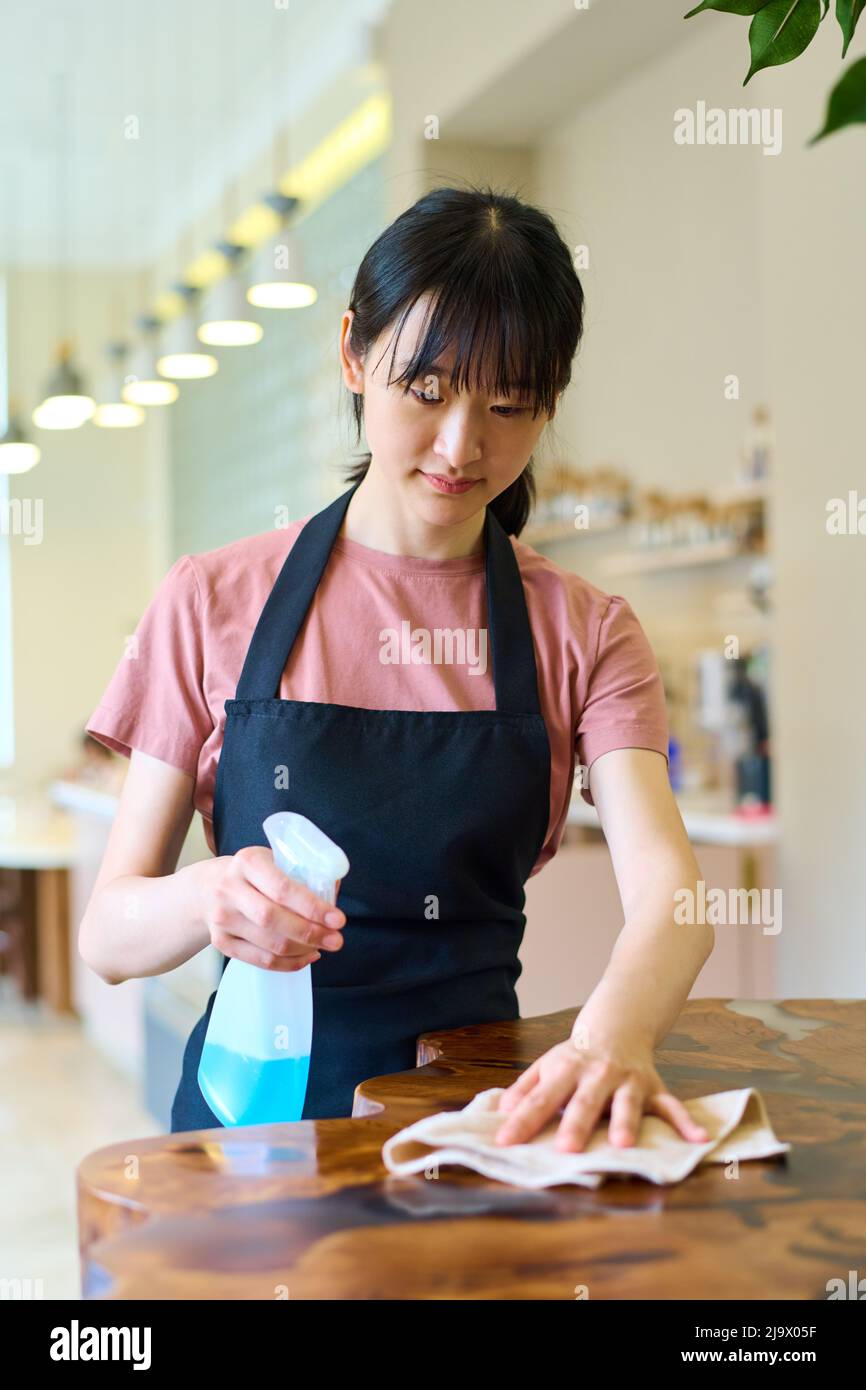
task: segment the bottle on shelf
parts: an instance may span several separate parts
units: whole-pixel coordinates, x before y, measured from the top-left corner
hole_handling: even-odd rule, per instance
[[[745,483],[758,483],[768,480],[771,470],[775,439],[768,409],[763,404],[758,404],[754,408],[741,453],[741,481]]]

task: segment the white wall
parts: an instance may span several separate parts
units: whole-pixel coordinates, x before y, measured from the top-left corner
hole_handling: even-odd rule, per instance
[[[675,492],[731,483],[751,406],[766,395],[766,373],[762,345],[763,304],[757,251],[757,182],[768,159],[753,147],[684,147],[673,143],[673,110],[703,97],[713,105],[734,99],[744,53],[744,35],[733,22],[720,39],[696,28],[693,37],[552,132],[539,146],[536,163],[538,200],[555,216],[570,247],[588,246],[589,268],[580,275],[586,294],[586,333],[572,387],[564,401],[559,430],[577,444],[575,463],[592,467],[602,460],[620,461],[643,482]],[[741,400],[725,400],[723,385],[727,373],[739,374]]]
[[[866,975],[863,903],[866,899],[866,728],[864,724],[866,536],[829,537],[824,528],[826,500],[866,486],[862,397],[866,284],[861,265],[866,188],[862,177],[866,132],[855,128],[807,151],[804,144],[822,123],[825,99],[840,69],[838,40],[828,21],[811,50],[791,66],[758,75],[743,92],[747,25],[732,18],[722,34],[701,32],[551,133],[538,154],[538,196],[567,230],[570,243],[589,243],[587,334],[576,383],[564,407],[561,430],[578,444],[577,461],[589,465],[614,457],[624,462],[639,484],[683,489],[729,483],[751,405],[766,398],[776,423],[778,462],[771,517],[778,579],[773,627],[774,770],[783,835],[780,858],[785,925],[778,941],[781,994],[862,996]],[[700,98],[709,105],[782,107],[784,146],[779,156],[765,156],[758,147],[679,147],[671,139],[674,108],[693,107]],[[725,401],[721,382],[728,371],[740,376],[741,401]],[[849,61],[866,50],[865,34],[849,52]]]
[[[564,454],[580,466],[619,461],[641,486],[698,490],[732,482],[751,407],[765,401],[773,412],[779,456],[771,512],[777,573],[776,614],[770,627],[774,666],[774,775],[784,838],[779,859],[785,922],[779,941],[781,992],[788,995],[862,995],[866,976],[866,797],[864,594],[866,590],[866,536],[828,537],[824,528],[826,500],[866,486],[862,400],[866,279],[861,266],[866,187],[862,176],[866,131],[857,126],[808,151],[804,143],[822,124],[827,94],[842,68],[840,37],[832,9],[810,49],[792,64],[759,74],[743,89],[748,62],[748,19],[709,14],[678,24],[686,8],[661,0],[654,7],[666,44],[655,56],[641,58],[600,94],[591,69],[575,70],[569,107],[540,133],[533,90],[519,84],[568,32],[610,43],[612,23],[627,49],[647,15],[645,0],[593,4],[583,31],[568,31],[561,7],[543,0],[535,7],[479,1],[470,7],[447,0],[424,18],[410,0],[398,0],[388,27],[388,52],[394,84],[394,143],[389,155],[393,216],[421,193],[439,171],[484,172],[482,143],[470,162],[453,156],[483,126],[509,148],[524,145],[512,163],[517,177],[534,168],[530,195],[554,214],[570,245],[589,245],[586,340],[555,430]],[[679,147],[673,141],[673,111],[700,101],[728,108],[765,105],[783,110],[783,150],[774,157],[753,146]],[[650,629],[656,618],[669,626],[677,585],[657,585],[658,614],[639,611]],[[428,113],[440,115],[444,141],[438,152],[423,141],[423,120]],[[725,400],[722,379],[731,372],[740,378],[740,401]],[[492,149],[494,178],[508,175],[501,151]],[[866,52],[863,25],[845,64]],[[541,81],[557,79],[553,60],[541,68]]]
[[[781,986],[792,993],[863,998],[866,975],[866,535],[829,536],[826,530],[826,502],[855,488],[866,499],[866,424],[864,420],[866,281],[863,266],[863,232],[866,221],[866,128],[858,125],[806,150],[805,143],[823,124],[825,96],[840,72],[838,36],[822,33],[809,53],[785,73],[773,102],[784,106],[786,147],[759,183],[761,271],[765,286],[765,327],[772,398],[777,405],[780,465],[775,496],[778,580],[777,661],[777,755],[784,831],[782,861],[786,919]],[[866,27],[862,21],[845,66],[866,54]]]
[[[29,412],[43,394],[58,334],[56,270],[21,270],[10,275],[10,396],[19,398],[25,421],[42,450],[42,460],[31,472],[9,477],[10,497],[42,502],[43,538],[40,544],[25,544],[22,535],[10,535],[14,669],[15,763],[3,776],[4,787],[28,788],[53,776],[74,757],[82,730],[123,652],[123,638],[132,632],[165,566],[165,530],[163,422],[151,411],[143,425],[131,430],[106,430],[87,424],[74,431],[40,431],[29,425]],[[81,345],[80,361],[94,388],[102,367],[101,347],[110,337],[111,313],[119,295],[125,295],[130,315],[135,304],[136,277],[118,272],[74,273],[70,298],[74,309],[74,339]]]

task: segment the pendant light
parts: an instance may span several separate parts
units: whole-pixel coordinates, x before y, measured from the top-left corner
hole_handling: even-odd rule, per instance
[[[190,225],[179,237],[177,251],[177,282],[172,285],[172,298],[180,301],[181,308],[162,322],[156,364],[160,377],[177,380],[191,380],[212,377],[218,370],[219,364],[216,356],[202,351],[202,345],[197,336],[197,308],[199,289],[189,281],[187,269],[192,260],[194,249],[194,227]],[[186,192],[194,190],[198,165],[195,148],[195,123],[193,110],[182,110],[178,107],[175,114],[177,120],[186,122],[190,140],[190,155],[188,167],[184,168],[179,141],[174,148],[175,207],[182,209]],[[179,18],[175,47],[176,78],[175,89],[179,100],[190,92],[184,65],[189,69],[195,57],[192,29],[190,6]],[[182,37],[184,22],[186,26],[185,38]]]
[[[0,359],[4,365],[2,376],[4,381],[9,377],[5,365],[8,361],[8,340],[11,328],[20,336],[23,324],[14,310],[19,290],[17,279],[18,271],[16,259],[17,239],[17,206],[18,170],[14,166],[9,182],[11,242],[9,263],[8,296],[5,290],[5,283],[0,281]],[[0,474],[26,473],[41,460],[41,451],[37,445],[31,442],[21,422],[17,401],[10,399],[8,413],[3,431],[0,435]]]
[[[10,402],[10,414],[7,426],[0,439],[0,474],[15,474],[27,472],[40,462],[41,451],[37,445],[31,442],[22,426],[15,402]]]
[[[156,356],[156,344],[160,321],[153,313],[146,310],[137,317],[139,336],[124,365],[120,397],[122,403],[140,407],[168,406],[178,400],[179,390],[176,384],[161,377],[157,369]],[[142,305],[149,305],[151,286],[149,273],[143,267],[140,273],[139,300]],[[154,200],[152,195],[145,204],[136,211],[136,221],[146,221],[153,217]],[[125,10],[121,6],[120,23],[123,32]],[[134,181],[133,188],[138,188]]]
[[[43,400],[32,412],[32,420],[40,429],[77,429],[91,418],[97,403],[87,392],[81,375],[74,363],[71,341],[62,339],[56,351],[56,366],[49,378]]]
[[[197,336],[194,312],[199,291],[187,283],[177,283],[172,288],[186,301],[187,307],[174,319],[163,325],[160,349],[156,364],[160,376],[181,380],[208,378],[217,372],[219,364],[215,356],[201,351],[201,344]]]
[[[257,251],[252,263],[247,298],[250,303],[259,307],[279,309],[290,309],[306,307],[317,301],[317,291],[306,274],[301,250],[296,235],[285,225]],[[298,200],[278,193],[265,195],[263,201],[276,210],[284,204],[289,210],[297,205]]]
[[[198,338],[205,344],[220,346],[251,346],[263,339],[263,326],[253,318],[243,286],[235,268],[245,248],[228,242],[217,242],[217,248],[230,266],[229,273],[210,288],[206,296],[202,320],[197,331]]]
[[[122,396],[124,384],[123,365],[127,353],[126,344],[119,342],[111,342],[105,350],[111,364],[111,368],[100,385],[97,405],[93,418],[94,425],[103,428],[128,428],[140,425],[145,420],[145,413],[141,405],[125,401]]]
[[[127,354],[127,344],[120,339],[121,326],[125,320],[125,294],[119,286],[112,297],[109,318],[110,341],[106,345],[105,352],[110,365],[99,385],[96,409],[93,418],[94,426],[111,429],[135,427],[143,423],[145,416],[144,408],[139,404],[123,400],[122,392],[125,384],[123,367]],[[119,175],[119,185],[112,203],[112,214],[117,220],[114,232],[119,244],[126,244],[128,225],[126,168]],[[121,21],[121,52],[126,53],[126,35]]]
[[[151,315],[141,315],[138,321],[142,335],[141,340],[130,356],[124,376],[124,383],[121,389],[121,400],[127,403],[144,406],[168,405],[177,400],[179,389],[175,382],[164,379],[158,372],[155,345],[156,335],[160,325],[158,319]]]
[[[42,429],[77,429],[92,417],[97,402],[88,394],[82,375],[74,363],[72,344],[68,336],[69,311],[68,304],[69,259],[67,239],[69,230],[68,201],[68,183],[70,160],[68,148],[71,125],[68,118],[67,77],[64,71],[58,74],[58,200],[59,204],[58,231],[60,244],[58,301],[60,305],[61,341],[56,351],[56,366],[49,379],[43,400],[32,413],[33,422]]]
[[[247,300],[254,306],[277,309],[292,309],[310,306],[317,300],[317,291],[306,275],[301,250],[296,237],[288,228],[288,219],[298,206],[299,200],[280,191],[280,182],[290,165],[290,157],[287,126],[278,126],[272,144],[273,176],[273,191],[261,199],[279,218],[281,224],[276,233],[260,247],[253,258],[247,292]],[[284,88],[280,64],[280,47],[275,42],[270,49],[273,110],[278,113]],[[285,64],[286,75],[291,74],[293,63],[290,55]]]
[[[242,284],[237,273],[240,258],[245,249],[227,231],[226,239],[216,242],[216,248],[226,268],[226,273],[211,286],[205,297],[202,318],[197,331],[198,337],[204,344],[222,346],[252,346],[263,338],[263,328],[253,315]],[[232,8],[222,31],[221,57],[222,75],[222,145],[224,189],[223,198],[223,226],[232,229],[238,217],[239,199],[238,180],[232,177],[231,147],[238,128],[237,10]]]

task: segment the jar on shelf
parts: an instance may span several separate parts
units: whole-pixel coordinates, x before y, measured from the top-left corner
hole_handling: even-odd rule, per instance
[[[728,541],[736,539],[735,531],[732,522],[732,508],[726,504],[710,504],[707,513],[708,539],[712,541]]]
[[[593,491],[592,512],[593,520],[600,525],[612,525],[623,519],[628,512],[628,501],[631,489],[630,480],[621,470],[611,465],[602,465],[597,468],[592,476]]]
[[[536,476],[535,481],[536,498],[533,514],[533,522],[537,525],[546,525],[554,518],[554,505],[557,494],[557,483],[556,476],[552,469],[545,469]]]
[[[673,537],[672,503],[668,495],[660,491],[650,491],[645,494],[645,501],[647,524],[647,543],[652,547],[662,547],[672,543]]]
[[[689,495],[683,499],[682,523],[683,527],[683,539],[686,544],[699,546],[704,544],[710,539],[710,516],[711,506],[708,498],[702,494]]]
[[[574,522],[577,508],[584,500],[585,488],[585,474],[565,464],[562,469],[560,479],[558,514],[558,519],[564,522]]]
[[[754,407],[741,452],[741,481],[748,483],[764,482],[770,476],[775,439],[768,409],[761,403]]]

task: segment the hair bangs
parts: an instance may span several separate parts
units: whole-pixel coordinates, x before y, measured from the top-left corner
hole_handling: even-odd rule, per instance
[[[487,276],[487,283],[472,270],[472,275],[456,275],[435,292],[414,352],[396,376],[389,375],[389,384],[404,384],[404,394],[417,379],[439,374],[441,359],[453,351],[455,356],[447,377],[453,391],[474,390],[496,397],[511,397],[532,409],[534,418],[540,411],[551,414],[563,385],[561,369],[549,347],[549,341],[539,342],[536,317],[524,313],[514,294],[505,296]],[[393,339],[391,358],[392,371],[405,320],[420,296],[416,296],[400,317]]]

